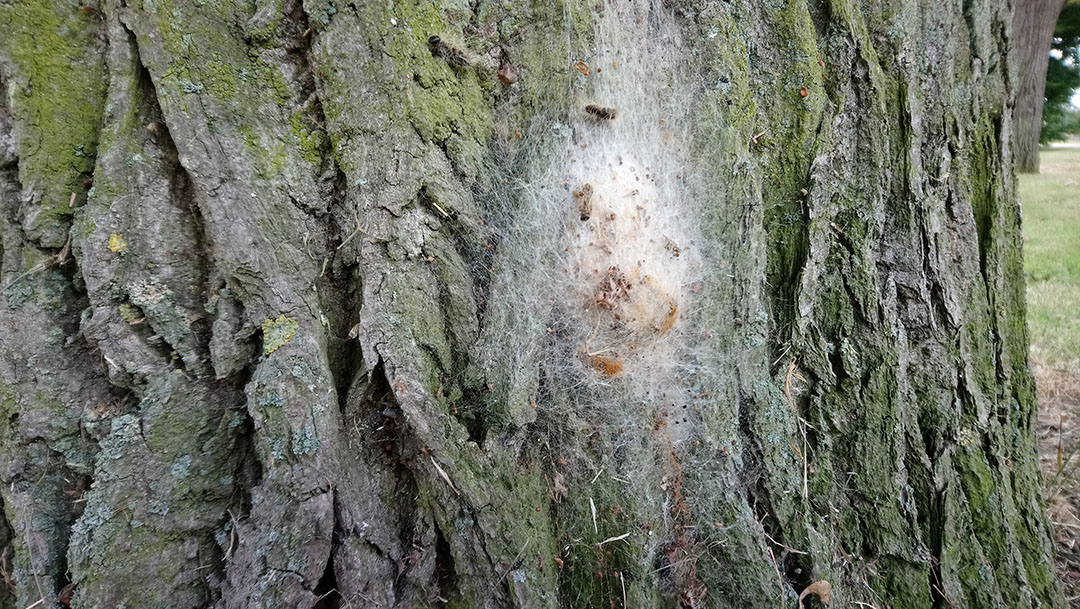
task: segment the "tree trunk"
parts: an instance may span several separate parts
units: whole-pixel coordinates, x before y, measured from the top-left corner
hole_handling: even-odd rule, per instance
[[[0,200],[3,204],[0,431],[3,607],[620,607],[792,607],[830,600],[833,607],[1062,607],[1035,460],[1033,383],[1028,369],[1018,209],[1011,165],[1015,73],[1006,0],[950,2],[613,2],[387,2],[105,0],[102,6],[0,0]]]
[[[1014,117],[1016,124],[1015,149],[1015,171],[1022,173],[1039,173],[1039,148],[1050,45],[1058,17],[1067,0],[1017,0],[1013,21],[1013,42],[1019,77],[1019,87],[1016,94]]]

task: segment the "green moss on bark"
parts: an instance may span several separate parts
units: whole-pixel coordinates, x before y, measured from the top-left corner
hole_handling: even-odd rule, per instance
[[[5,93],[16,125],[15,133],[19,151],[20,179],[24,186],[23,196],[31,200],[23,221],[29,238],[45,247],[60,248],[65,242],[72,212],[71,197],[76,196],[75,204],[80,203],[89,185],[86,179],[93,169],[104,102],[106,80],[100,51],[102,19],[95,11],[83,12],[75,1],[0,3],[0,50],[15,72],[5,75],[8,87]]]

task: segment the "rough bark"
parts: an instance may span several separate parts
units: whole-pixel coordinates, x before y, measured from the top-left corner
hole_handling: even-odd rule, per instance
[[[404,3],[107,1],[91,7],[56,2],[0,2],[0,193],[2,232],[0,479],[3,606],[149,607],[795,607],[812,582],[828,581],[834,607],[1061,607],[1035,461],[1033,385],[1027,364],[1018,208],[1012,171],[1012,106],[1018,90],[1008,2],[749,2]]]
[[[1054,27],[1059,15],[1067,0],[1017,0],[1013,21],[1013,35],[1016,61],[1018,68],[1018,87],[1016,93],[1014,116],[1016,127],[1014,139],[1015,171],[1022,173],[1039,173],[1039,148],[1050,45],[1053,39]]]

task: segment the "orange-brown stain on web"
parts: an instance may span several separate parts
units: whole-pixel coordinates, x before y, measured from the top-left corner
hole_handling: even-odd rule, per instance
[[[658,336],[662,336],[668,333],[672,329],[678,318],[678,307],[674,300],[669,300],[668,305],[668,312],[663,318],[657,330]]]
[[[618,376],[624,370],[624,365],[621,360],[600,355],[588,355],[588,363],[590,367],[610,377]]]
[[[694,527],[687,525],[691,517],[683,496],[684,474],[680,459],[669,437],[660,440],[666,444],[668,457],[661,489],[668,494],[670,501],[670,517],[676,525],[672,529],[674,533],[662,547],[662,560],[665,564],[662,568],[668,572],[663,576],[672,584],[679,595],[682,606],[695,609],[702,607],[708,590],[698,577],[696,571],[696,564],[699,554],[695,553],[696,540]]]

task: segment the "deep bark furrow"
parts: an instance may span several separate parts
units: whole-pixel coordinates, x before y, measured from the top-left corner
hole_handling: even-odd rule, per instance
[[[88,430],[102,419],[125,407],[126,395],[110,388],[99,360],[79,334],[79,317],[87,302],[70,249],[71,216],[84,201],[96,152],[104,96],[102,51],[104,47],[102,24],[96,15],[76,14],[44,3],[0,6],[0,78],[7,93],[0,116],[1,167],[0,202],[3,206],[2,323],[2,395],[3,447],[0,451],[0,475],[6,520],[12,527],[5,571],[14,585],[14,605],[52,604],[68,582],[67,547],[72,525],[81,512],[96,448]],[[37,51],[48,46],[55,55],[46,60]]]
[[[141,62],[134,35],[111,12],[107,13],[109,82],[108,108],[92,194],[76,219],[73,239],[90,301],[81,328],[108,366],[111,383],[130,390],[138,402],[97,436],[104,448],[96,463],[93,487],[87,497],[87,511],[75,525],[71,553],[77,601],[89,607],[121,603],[127,591],[150,579],[163,582],[146,597],[180,607],[200,607],[214,602],[223,574],[216,534],[224,535],[239,456],[234,450],[243,419],[237,417],[242,401],[241,384],[215,378],[215,353],[211,343],[212,325],[204,318],[234,315],[213,288],[221,281],[211,259],[187,254],[206,251],[209,244],[188,174],[181,164],[149,74]],[[139,569],[118,567],[132,560],[132,548],[140,555]],[[200,569],[191,569],[175,556],[198,561]]]

